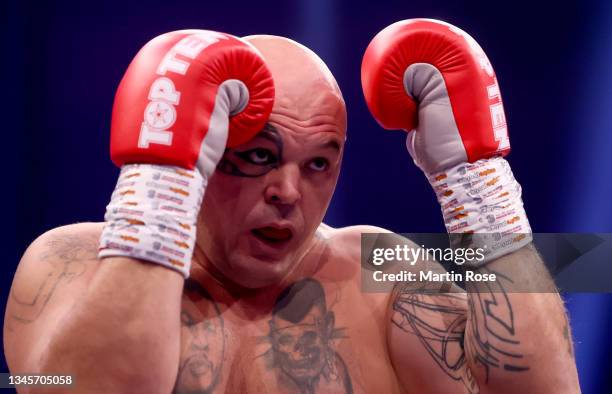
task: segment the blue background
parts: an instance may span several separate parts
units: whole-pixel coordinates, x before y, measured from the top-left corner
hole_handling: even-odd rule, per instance
[[[2,305],[8,293],[13,273],[24,249],[39,234],[54,227],[80,221],[100,221],[118,175],[108,156],[108,135],[113,93],[131,58],[146,41],[163,32],[186,28],[202,28],[242,35],[267,33],[288,36],[310,47],[324,59],[337,78],[348,104],[349,130],[343,172],[326,221],[331,225],[372,224],[400,232],[444,232],[438,205],[427,182],[405,152],[403,132],[383,132],[371,118],[362,98],[360,83],[360,59],[371,37],[390,23],[406,18],[425,17],[441,19],[463,28],[481,44],[496,69],[506,109],[513,151],[509,160],[524,191],[524,201],[534,232],[612,232],[612,2],[460,1],[380,1],[304,0],[278,2],[248,1],[135,2],[114,0],[101,2],[58,2],[6,1],[0,5],[2,52],[0,64],[0,121],[3,144],[3,268],[0,274]],[[612,326],[612,296],[605,294],[565,294],[575,335],[577,360],[583,393],[612,393],[609,330]]]

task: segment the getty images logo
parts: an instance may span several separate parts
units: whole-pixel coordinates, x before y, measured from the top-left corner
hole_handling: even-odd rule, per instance
[[[193,60],[207,47],[229,37],[215,32],[204,32],[187,36],[182,39],[173,46],[163,58],[157,68],[156,73],[160,77],[154,80],[150,88],[148,96],[149,102],[144,112],[144,119],[141,127],[138,144],[138,148],[149,148],[149,144],[171,145],[173,133],[169,128],[173,126],[177,118],[176,107],[180,100],[180,92],[176,91],[173,81],[165,75],[170,72],[185,75],[191,63],[187,60],[179,59],[177,55]]]

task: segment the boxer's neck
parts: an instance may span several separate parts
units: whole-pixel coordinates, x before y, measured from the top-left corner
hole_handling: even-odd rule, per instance
[[[313,236],[307,242],[305,247],[293,269],[280,281],[265,287],[252,289],[241,286],[222,273],[208,257],[200,246],[196,243],[190,277],[206,289],[222,309],[232,307],[235,313],[245,314],[244,318],[256,319],[258,315],[268,315],[272,308],[277,297],[289,284],[305,277],[311,277],[319,268],[320,258],[311,258],[320,254],[326,249],[326,240],[317,236]]]

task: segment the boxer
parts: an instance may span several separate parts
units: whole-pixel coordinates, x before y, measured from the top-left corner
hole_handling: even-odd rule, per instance
[[[237,37],[205,31],[182,31],[160,36],[145,46],[131,64],[118,89],[113,110],[111,157],[122,169],[103,223],[81,223],[54,229],[40,236],[26,251],[16,273],[6,311],[4,335],[5,352],[11,372],[71,373],[76,384],[65,392],[168,393],[324,393],[579,392],[570,334],[562,303],[557,293],[516,293],[475,289],[466,292],[451,283],[441,292],[413,292],[398,284],[392,293],[364,293],[361,286],[361,234],[386,232],[370,225],[335,229],[321,223],[336,185],[346,138],[346,112],[342,95],[330,71],[312,51],[288,39],[274,36]],[[362,70],[363,91],[372,113],[385,128],[409,129],[408,150],[435,188],[449,232],[476,235],[486,232],[478,210],[485,204],[499,205],[519,218],[504,232],[517,242],[494,246],[475,271],[499,273],[509,283],[534,280],[555,289],[530,240],[530,228],[520,200],[520,189],[503,157],[508,150],[498,92],[489,62],[475,42],[462,31],[436,20],[409,20],[388,27],[373,40],[365,54]],[[393,242],[418,247],[409,240],[394,235]],[[444,271],[437,263],[421,262],[433,270]],[[467,225],[457,227],[459,216]]]

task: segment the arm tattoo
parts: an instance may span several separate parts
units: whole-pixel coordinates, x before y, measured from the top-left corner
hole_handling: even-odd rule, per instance
[[[529,369],[520,350],[520,342],[516,336],[514,320],[514,311],[504,284],[511,284],[512,280],[503,274],[483,268],[488,273],[495,273],[499,280],[467,294],[467,304],[463,295],[449,293],[429,294],[415,290],[413,285],[404,285],[398,288],[393,303],[392,323],[402,331],[415,335],[441,369],[454,380],[461,381],[470,392],[478,392],[478,388],[472,372],[466,363],[469,359],[472,367],[477,366],[484,368],[486,382],[493,368],[514,372],[525,371]]]
[[[403,285],[396,294],[393,306],[392,323],[402,331],[415,335],[441,369],[453,380],[462,381],[470,393],[478,392],[476,385],[470,370],[466,366],[466,360],[463,346],[465,329],[467,321],[465,298],[458,294],[447,293],[433,294],[416,293],[410,285]]]
[[[485,373],[485,383],[492,368],[500,368],[506,371],[517,372],[529,370],[520,351],[520,342],[517,338],[514,317],[514,311],[504,284],[510,286],[513,282],[509,277],[499,272],[494,272],[486,268],[482,268],[478,271],[489,273],[494,273],[498,280],[494,282],[482,282],[488,284],[468,293],[468,303],[471,316],[465,340],[466,353],[470,356],[473,366],[483,366]]]
[[[192,279],[188,279],[185,283],[185,295],[194,302],[184,302],[181,314],[181,358],[175,387],[173,393],[178,394],[199,393],[204,394],[213,393],[220,380],[224,357],[225,347],[224,321],[218,305],[213,299],[209,292]],[[204,307],[196,306],[196,302],[202,299],[207,300]]]
[[[276,299],[269,325],[269,335],[263,339],[271,345],[266,352],[258,357],[263,358],[266,367],[285,392],[297,392],[304,394],[331,392],[353,393],[353,385],[346,364],[335,348],[335,341],[345,337],[343,328],[335,327],[335,315],[326,301],[324,289],[318,281],[311,279],[303,279],[288,286]]]
[[[97,258],[98,239],[94,236],[71,235],[53,236],[46,242],[46,247],[38,258],[40,265],[39,269],[48,273],[32,294],[21,294],[11,290],[11,299],[16,307],[11,316],[12,320],[25,324],[35,321],[42,313],[59,287],[69,283],[81,276],[90,267],[87,263]]]

